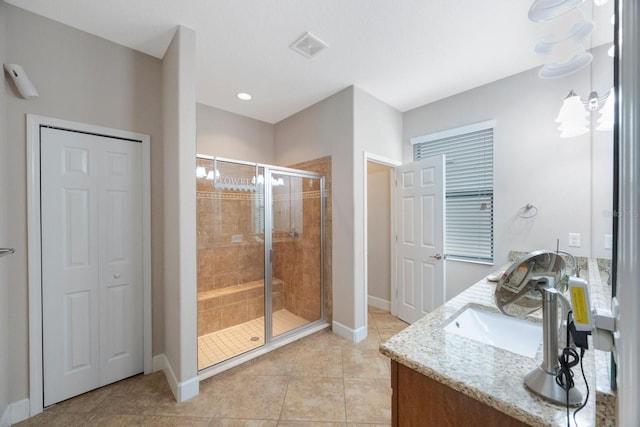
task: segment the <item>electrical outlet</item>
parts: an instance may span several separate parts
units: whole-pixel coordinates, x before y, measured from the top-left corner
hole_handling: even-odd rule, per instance
[[[604,237],[604,249],[607,250],[612,250],[613,246],[613,238],[612,234],[605,234]]]
[[[580,233],[569,233],[569,237],[568,244],[569,247],[577,247],[577,248],[581,247],[581,237]]]

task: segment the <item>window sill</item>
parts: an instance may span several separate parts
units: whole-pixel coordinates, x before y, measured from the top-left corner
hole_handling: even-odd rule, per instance
[[[458,258],[454,256],[447,256],[446,259],[448,261],[462,262],[467,263],[483,265],[489,266],[493,266],[496,264],[492,261],[487,261],[471,260],[462,258]]]

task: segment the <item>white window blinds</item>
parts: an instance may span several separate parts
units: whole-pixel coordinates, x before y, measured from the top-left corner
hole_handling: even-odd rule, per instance
[[[493,121],[491,127],[473,126],[467,127],[460,134],[454,131],[439,133],[440,138],[422,137],[411,141],[414,145],[414,161],[439,154],[445,154],[446,161],[445,184],[446,199],[445,252],[448,258],[484,262],[493,262]],[[479,130],[467,131],[475,127]]]

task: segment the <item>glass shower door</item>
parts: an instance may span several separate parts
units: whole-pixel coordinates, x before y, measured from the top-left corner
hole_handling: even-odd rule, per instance
[[[265,300],[264,296],[265,226],[264,168],[258,165],[214,159],[201,156],[197,158],[196,178],[197,190],[197,214],[198,334],[198,369],[203,369],[264,345],[266,341],[264,326]]]
[[[268,258],[272,261],[266,273],[271,275],[271,306],[267,308],[272,312],[271,323],[267,322],[266,327],[273,338],[323,318],[323,297],[322,293],[323,273],[323,249],[322,245],[323,221],[323,202],[324,180],[320,177],[298,173],[271,170],[269,182],[271,190],[271,242],[272,252]]]

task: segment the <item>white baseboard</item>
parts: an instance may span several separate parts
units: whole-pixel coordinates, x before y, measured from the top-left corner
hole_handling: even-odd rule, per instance
[[[0,427],[10,427],[12,423],[11,420],[11,406],[7,405],[4,410],[0,417]]]
[[[391,311],[391,302],[371,295],[368,295],[368,305],[370,305],[387,311]]]
[[[170,363],[164,354],[153,357],[153,365],[154,371],[162,369],[172,392],[177,402],[184,402],[198,395],[199,393],[199,379],[197,376],[186,381],[178,382]]]
[[[367,335],[367,330],[366,326],[364,326],[355,330],[344,325],[336,321],[332,321],[332,331],[338,335],[339,335],[354,343],[357,343],[365,339]]]
[[[30,408],[29,399],[24,399],[19,401],[11,403],[6,407],[0,418],[0,427],[9,427],[13,424],[23,421],[30,417]]]
[[[166,365],[166,358],[164,354],[160,354],[160,355],[153,356],[152,363],[152,372],[162,371],[165,369]]]
[[[198,395],[199,393],[199,385],[200,379],[196,376],[192,378],[179,384],[179,393],[178,402],[183,402],[188,400]]]

